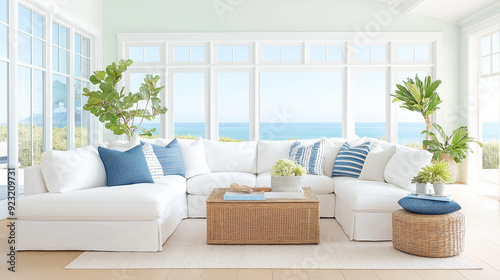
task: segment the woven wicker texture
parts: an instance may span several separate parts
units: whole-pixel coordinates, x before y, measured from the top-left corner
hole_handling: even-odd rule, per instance
[[[409,212],[403,209],[400,209],[393,212],[392,217],[393,246],[398,250],[415,255],[429,257],[449,257],[458,255],[463,251],[464,247],[465,221],[464,215],[459,211],[443,215],[422,215]]]
[[[267,199],[263,201],[224,201],[223,196],[228,189],[214,189],[207,201],[207,244],[319,244],[319,202],[315,195],[310,188],[304,188],[305,198],[300,200],[287,200]]]

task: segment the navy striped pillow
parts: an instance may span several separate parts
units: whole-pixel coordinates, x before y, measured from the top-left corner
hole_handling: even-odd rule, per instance
[[[345,176],[351,177],[358,178],[362,170],[365,160],[367,156],[370,151],[370,143],[368,142],[361,144],[357,146],[353,147],[346,142],[341,148],[338,154],[334,164],[334,168],[332,173],[332,177]]]

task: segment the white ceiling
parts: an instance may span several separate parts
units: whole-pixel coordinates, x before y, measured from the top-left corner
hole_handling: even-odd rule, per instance
[[[466,18],[471,15],[477,12],[482,10],[487,9],[491,6],[495,6],[495,4],[499,4],[500,0],[424,0],[413,9],[412,12],[417,12],[425,14],[446,20],[458,23]],[[417,2],[419,1],[411,0],[409,1],[413,1]],[[404,0],[404,2],[408,1],[408,0]]]

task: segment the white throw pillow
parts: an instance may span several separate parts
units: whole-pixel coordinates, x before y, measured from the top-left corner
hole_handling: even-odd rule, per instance
[[[424,150],[421,151],[409,148],[400,148],[398,147],[395,154],[389,161],[385,169],[384,176],[386,182],[391,183],[411,192],[415,192],[415,185],[410,183],[411,181],[421,168],[430,163],[432,159],[432,154]]]
[[[143,150],[149,170],[153,179],[156,179],[164,176],[164,172],[162,166],[154,152],[154,150],[150,143],[145,143],[143,146]]]
[[[258,142],[257,165],[257,173],[260,174],[267,172],[270,172],[272,166],[280,159],[284,159],[288,158],[291,145],[295,142],[294,140],[272,141],[264,141],[262,140]]]
[[[41,165],[42,174],[48,190],[55,193],[79,190],[96,187],[105,186],[107,182],[105,169],[96,148],[92,146],[83,147],[68,151],[47,151],[42,154]]]
[[[381,182],[385,182],[384,176],[384,172],[389,161],[392,158],[396,151],[396,146],[393,146],[388,149],[384,150],[378,146],[372,150],[367,156],[363,166],[359,179],[362,180],[376,181]]]
[[[204,142],[207,161],[211,171],[220,172],[246,172],[255,174],[257,171],[257,142],[253,141],[245,142],[224,142],[208,140],[205,139]]]
[[[192,142],[183,141],[179,141],[179,145],[185,168],[186,172],[185,174],[185,178],[188,179],[197,175],[209,173],[212,172],[207,162],[204,141],[200,136],[196,141]]]

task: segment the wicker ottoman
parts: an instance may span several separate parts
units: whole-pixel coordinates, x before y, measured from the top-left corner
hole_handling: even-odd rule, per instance
[[[427,257],[447,257],[456,256],[464,250],[465,216],[459,211],[443,215],[422,215],[409,212],[403,209],[400,209],[393,212],[392,217],[392,228],[393,246],[399,250],[410,254]]]

